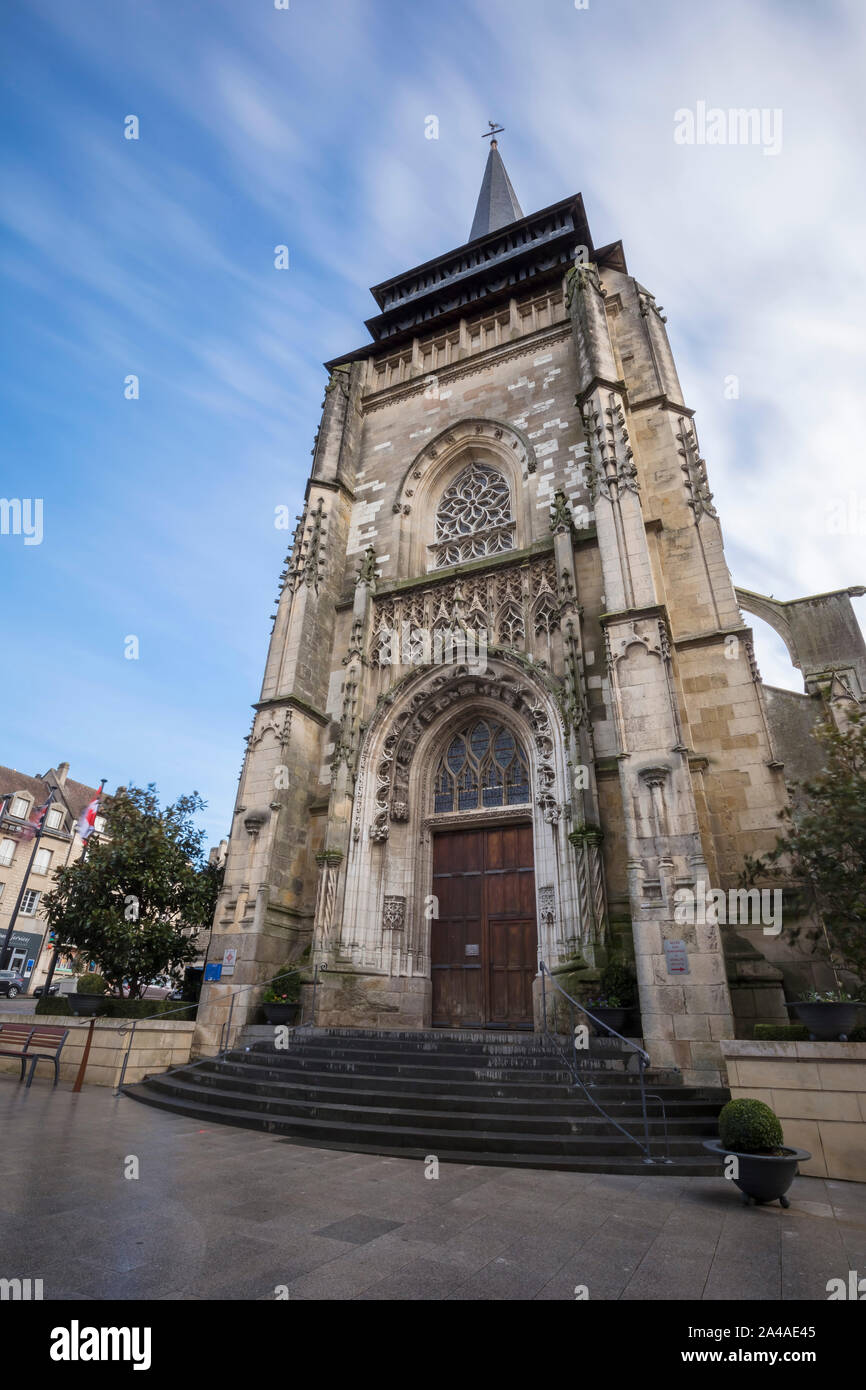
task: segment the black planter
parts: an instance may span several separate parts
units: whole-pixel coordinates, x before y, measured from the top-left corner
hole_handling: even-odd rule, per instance
[[[601,1007],[590,1008],[590,1013],[600,1022],[615,1030],[618,1033],[623,1034],[631,1010],[627,1008]],[[599,1029],[600,1036],[608,1036],[603,1029]]]
[[[839,1040],[846,1041],[850,1033],[860,1025],[861,1017],[858,1012],[864,1005],[857,1002],[821,1002],[797,1001],[786,1005],[786,1008],[795,1010],[797,1018],[808,1028],[811,1040]]]
[[[76,1016],[91,1016],[101,1014],[107,1007],[108,1003],[107,996],[100,994],[89,994],[71,993],[66,996],[72,1014]]]
[[[720,1140],[704,1140],[703,1147],[722,1158],[732,1154],[738,1158],[739,1176],[733,1180],[742,1193],[745,1203],[765,1204],[777,1200],[784,1209],[790,1205],[786,1194],[797,1174],[799,1162],[808,1160],[813,1156],[808,1151],[781,1145],[784,1152],[780,1155],[744,1154],[724,1148]]]
[[[300,1002],[285,1003],[281,1002],[267,1002],[262,1005],[267,1022],[271,1024],[292,1025],[296,1024],[300,1008]]]

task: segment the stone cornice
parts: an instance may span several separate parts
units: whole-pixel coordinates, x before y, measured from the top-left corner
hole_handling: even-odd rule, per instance
[[[580,409],[597,389],[602,389],[615,391],[627,398],[627,387],[624,380],[611,380],[601,377],[595,377],[575,398],[575,406]]]
[[[538,331],[507,344],[502,344],[435,370],[434,374],[440,384],[487,371],[500,363],[537,351],[539,347],[571,337],[572,329],[568,321],[560,321],[557,325]],[[400,383],[362,398],[360,403],[363,414],[367,414],[399,403],[427,389],[430,372],[426,371],[406,382]]]
[[[293,694],[289,694],[281,697],[273,697],[256,703],[252,706],[257,712],[267,709],[286,707],[297,709],[301,713],[313,719],[324,727],[328,726],[332,721],[330,716]]]
[[[629,608],[612,612],[605,612],[599,615],[598,621],[602,627],[618,622],[649,618],[662,618],[667,619],[667,607],[661,603],[646,606]]]
[[[694,418],[695,410],[673,401],[666,394],[662,394],[636,401],[629,397],[628,409],[631,413],[656,407],[662,408],[678,415],[684,416],[690,419]]]
[[[321,488],[327,491],[335,492],[344,496],[351,502],[355,502],[355,494],[344,482],[317,478],[311,476],[306,485],[304,497],[305,503],[309,501],[311,489],[316,488]]]
[[[678,649],[715,645],[723,643],[731,636],[735,636],[739,638],[750,638],[753,632],[745,623],[739,626],[714,629],[705,633],[693,634],[672,638],[672,645]]]

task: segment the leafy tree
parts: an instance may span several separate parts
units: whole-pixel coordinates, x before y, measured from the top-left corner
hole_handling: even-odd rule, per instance
[[[813,940],[825,935],[833,968],[847,968],[866,984],[866,713],[855,711],[842,731],[829,721],[819,726],[816,735],[823,748],[826,760],[825,770],[812,780],[796,785],[794,803],[783,812],[785,831],[772,852],[760,859],[748,859],[746,866],[749,881],[764,873],[796,883],[806,908],[822,925],[813,934]]]
[[[84,858],[57,871],[54,889],[43,898],[45,918],[64,946],[75,947],[81,957],[93,962],[115,993],[121,994],[124,981],[129,983],[129,998],[138,998],[151,979],[162,974],[178,980],[184,966],[197,956],[196,932],[211,924],[223,872],[206,862],[204,852],[205,831],[196,828],[192,817],[206,806],[197,793],[179,797],[175,803],[160,810],[155,784],[144,789],[131,786],[106,801],[101,809],[105,822],[103,837],[90,844]]]

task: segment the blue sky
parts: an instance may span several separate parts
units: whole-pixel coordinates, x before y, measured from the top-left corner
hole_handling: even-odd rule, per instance
[[[166,799],[196,787],[210,804],[205,819],[212,842],[226,834],[288,536],[273,527],[275,506],[299,510],[326,378],[320,363],[367,341],[363,320],[375,311],[367,287],[461,243],[468,234],[487,147],[479,137],[492,116],[507,127],[500,147],[525,212],[582,190],[596,244],[622,237],[631,270],[663,303],[687,401],[693,406],[736,582],[785,599],[866,580],[862,378],[866,333],[864,149],[866,14],[860,1],[815,4],[616,0],[463,0],[428,6],[388,0],[293,0],[287,12],[267,0],[75,0],[6,0],[2,238],[2,496],[44,499],[43,543],[1,535],[0,760],[31,774],[66,758],[82,781],[156,782]],[[783,148],[773,157],[758,147],[685,147],[674,142],[674,112],[697,104],[782,110]],[[776,642],[758,639],[764,679],[797,686]],[[273,247],[289,246],[291,269],[274,270]],[[124,140],[124,118],[139,117],[140,139]],[[140,377],[140,399],[123,398],[128,374]],[[424,138],[428,115],[439,117],[439,139]],[[123,657],[129,635],[139,638],[139,660]],[[724,394],[730,375],[739,378],[739,398]]]

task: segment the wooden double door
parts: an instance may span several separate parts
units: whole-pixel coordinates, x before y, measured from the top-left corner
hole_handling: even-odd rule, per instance
[[[450,1027],[482,1026],[513,1028],[533,1027],[532,983],[537,971],[537,944],[532,826],[527,824],[443,832],[434,835],[432,892],[438,900],[438,916],[431,921],[432,1025]]]

